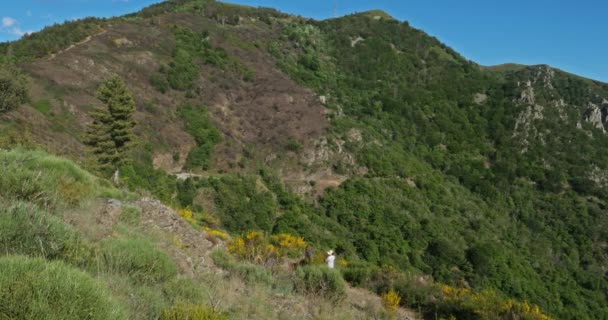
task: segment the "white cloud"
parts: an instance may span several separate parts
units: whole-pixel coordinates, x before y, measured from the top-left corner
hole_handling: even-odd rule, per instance
[[[17,22],[16,20],[10,17],[3,17],[2,20],[2,27],[9,27],[14,26]]]
[[[7,33],[15,35],[22,36],[28,34],[28,35],[32,33],[34,31],[25,31],[18,27],[12,27],[14,28],[6,29],[6,31]]]
[[[31,32],[33,31],[27,30],[28,31],[21,29],[17,20],[10,17],[3,17],[0,21],[0,32],[2,33],[14,35],[18,36],[22,36],[33,33]]]

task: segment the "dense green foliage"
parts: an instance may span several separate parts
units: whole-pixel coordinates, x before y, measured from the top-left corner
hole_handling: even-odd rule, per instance
[[[60,202],[62,206],[47,206],[46,210],[36,205],[34,194],[14,192],[0,194],[0,319],[37,319],[237,319],[244,318],[267,319],[302,319],[309,310],[291,304],[295,302],[308,309],[312,300],[320,309],[311,311],[323,318],[346,319],[356,318],[351,313],[364,314],[368,312],[355,310],[346,305],[338,305],[316,301],[314,297],[298,293],[294,288],[296,279],[291,271],[276,276],[274,272],[259,265],[237,262],[221,248],[211,254],[217,264],[229,271],[216,275],[215,270],[195,269],[196,276],[189,275],[183,269],[188,263],[180,258],[189,251],[179,239],[181,232],[166,232],[169,243],[159,234],[160,228],[142,225],[142,215],[152,213],[141,209],[137,203],[129,203],[128,194],[103,186],[103,180],[91,178],[91,193],[82,200],[92,200],[96,197],[108,197],[124,201],[120,215],[113,220],[110,215],[103,214],[105,201]],[[23,190],[36,176],[48,176],[45,186],[53,189],[57,173],[67,180],[79,180],[82,174],[92,177],[73,163],[38,151],[16,150],[0,152],[0,164],[9,169],[3,176],[19,175],[20,179],[12,179],[12,190]],[[25,165],[39,170],[16,170],[16,165]],[[62,199],[64,193],[57,193],[57,200]],[[280,311],[275,310],[278,302],[282,306]],[[217,258],[218,253],[224,258],[223,262]],[[113,206],[120,203],[113,200]]]
[[[73,44],[83,40],[88,36],[101,32],[101,24],[103,20],[95,18],[88,18],[72,21],[66,21],[65,23],[49,26],[38,32],[25,35],[18,41],[0,44],[0,57],[5,56],[20,59],[40,58],[57,52]]]
[[[606,238],[605,228],[608,222],[602,213],[606,190],[588,177],[594,165],[604,169],[607,138],[592,139],[582,130],[559,130],[555,124],[561,121],[558,115],[549,114],[533,123],[540,134],[515,131],[518,115],[527,108],[520,100],[526,87],[515,84],[550,76],[554,86],[535,82],[535,103],[553,107],[557,94],[567,102],[578,106],[592,97],[584,88],[595,94],[606,94],[606,86],[586,82],[543,67],[532,67],[501,73],[485,72],[436,40],[404,23],[389,19],[373,19],[364,14],[320,22],[294,23],[285,26],[283,38],[270,47],[280,67],[300,82],[332,98],[327,106],[345,113],[333,118],[334,135],[342,138],[354,125],[363,135],[363,143],[350,142],[345,145],[369,171],[366,177],[354,179],[326,194],[321,202],[323,214],[344,226],[359,256],[373,263],[394,265],[402,270],[416,270],[432,274],[437,281],[456,284],[464,280],[476,288],[496,289],[510,296],[535,302],[562,318],[589,319],[608,312],[606,308],[608,282],[600,270],[606,261],[598,247]],[[486,94],[487,100],[475,103],[474,96],[480,93]]]
[[[102,319],[109,320],[126,318],[121,308],[117,308],[117,305],[106,288],[90,276],[81,271],[60,262],[50,262],[37,258],[28,258],[21,256],[0,257],[0,317],[4,319],[37,319],[60,320]]]
[[[220,132],[210,121],[207,115],[207,110],[204,106],[195,107],[188,105],[183,105],[178,107],[178,113],[184,122],[186,131],[195,139],[196,145],[189,153],[186,163],[186,167],[190,169],[200,169],[205,170],[209,169],[211,156],[215,145],[220,142]]]
[[[9,63],[1,63],[0,59],[0,113],[16,109],[19,106],[27,100],[27,80],[20,70],[16,67]]]
[[[158,199],[166,203],[172,203],[177,183],[175,177],[170,175],[162,169],[156,169],[153,167],[152,154],[152,145],[149,143],[139,145],[130,152],[130,163],[121,167],[121,182],[131,190],[142,192],[150,192]]]
[[[98,163],[100,170],[107,173],[117,169],[127,162],[127,153],[134,139],[134,136],[132,131],[135,124],[133,117],[135,110],[135,102],[126,85],[119,76],[114,76],[102,84],[97,91],[97,97],[104,105],[104,107],[98,107],[91,114],[93,121],[87,131],[86,143],[90,148]]]
[[[211,46],[209,32],[203,32],[197,33],[188,28],[175,26],[173,30],[175,41],[175,47],[172,55],[172,59],[167,67],[163,66],[155,73],[151,75],[149,81],[160,93],[165,93],[169,88],[181,91],[186,91],[191,97],[198,90],[197,85],[199,81],[201,69],[198,63],[203,63],[220,69],[238,74],[244,80],[249,81],[253,79],[254,73],[238,60],[230,56],[223,48]]]
[[[302,292],[318,296],[335,301],[338,301],[344,298],[346,294],[346,285],[342,276],[338,271],[321,266],[316,266],[312,265],[300,267],[296,270],[296,276],[298,280],[295,282],[296,289]]]

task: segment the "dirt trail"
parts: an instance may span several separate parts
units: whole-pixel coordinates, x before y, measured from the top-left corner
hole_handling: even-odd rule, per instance
[[[106,33],[108,31],[104,29],[101,31],[93,35],[88,36],[83,40],[74,44],[71,45],[65,49],[61,50],[56,53],[51,54],[48,60],[52,60],[56,58],[57,55],[61,54],[70,50],[78,46],[86,43],[92,40],[93,38]]]

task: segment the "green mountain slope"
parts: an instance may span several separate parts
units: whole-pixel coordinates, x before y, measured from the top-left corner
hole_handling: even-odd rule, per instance
[[[0,116],[1,146],[32,143],[88,164],[82,136],[96,100],[93,95],[100,82],[114,72],[124,78],[136,98],[138,146],[133,151],[131,165],[122,168],[124,184],[134,191],[147,190],[168,204],[195,209],[203,225],[219,225],[236,234],[252,230],[300,235],[320,248],[333,248],[350,263],[343,272],[347,281],[382,293],[393,287],[402,297],[402,303],[425,312],[466,319],[493,318],[466,303],[450,301],[448,291],[436,292],[414,280],[425,274],[433,278],[425,282],[481,292],[496,291],[494,316],[509,317],[498,306],[510,298],[535,304],[559,320],[608,318],[608,217],[605,213],[608,181],[607,152],[608,85],[545,66],[479,66],[427,34],[378,11],[321,21],[289,16],[270,9],[259,9],[201,0],[166,1],[129,16],[107,20],[90,19],[48,29],[0,47],[4,64],[17,64],[28,78],[29,102]]]

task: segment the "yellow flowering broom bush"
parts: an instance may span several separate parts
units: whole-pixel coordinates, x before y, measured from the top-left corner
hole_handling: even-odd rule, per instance
[[[497,295],[496,291],[486,290],[477,292],[467,288],[457,288],[446,285],[441,286],[442,299],[444,303],[449,309],[456,310],[466,310],[475,314],[481,319],[511,319],[534,320],[551,320],[552,318],[544,314],[537,305],[531,305],[527,302],[520,302],[510,299],[505,299]]]
[[[267,266],[276,264],[286,257],[292,257],[303,256],[303,252],[307,245],[302,237],[298,237],[288,234],[282,234],[274,235],[269,237],[259,231],[250,231],[238,237],[227,243],[228,251],[239,258],[250,262]]]
[[[381,295],[382,303],[385,308],[390,314],[394,314],[397,310],[399,307],[401,300],[401,298],[395,290],[392,289],[386,293]]]

